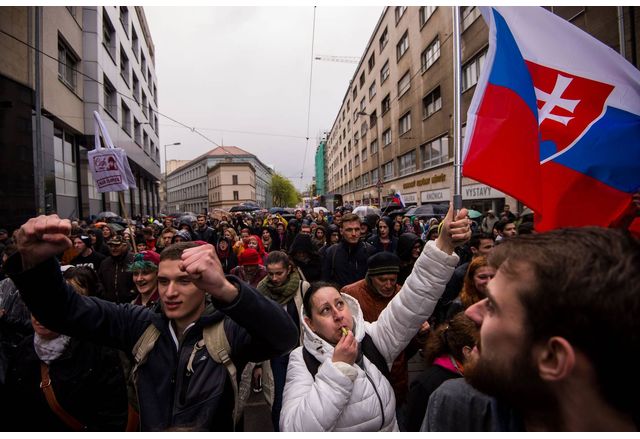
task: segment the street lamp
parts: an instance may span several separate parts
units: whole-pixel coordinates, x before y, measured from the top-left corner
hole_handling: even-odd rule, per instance
[[[378,171],[378,181],[375,183],[376,185],[378,196],[378,200],[379,208],[382,209],[382,202],[381,193],[383,184],[382,180],[382,176],[380,168],[380,152],[381,154],[380,144],[381,140],[379,136],[379,128],[378,130],[379,123],[376,122],[376,135],[378,143],[377,147],[376,156],[377,162],[376,166]],[[371,115],[363,111],[359,111],[356,116],[364,116],[371,117]]]
[[[164,160],[165,174],[164,179],[165,183],[164,186],[165,200],[165,204],[167,204],[168,204],[168,178],[167,162],[168,164],[167,157],[167,146],[176,146],[181,145],[181,142],[174,142],[176,143],[169,144],[165,144],[164,147]],[[168,207],[165,205],[165,209],[166,208]]]

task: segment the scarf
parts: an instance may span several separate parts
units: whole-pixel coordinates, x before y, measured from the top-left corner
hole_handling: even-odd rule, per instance
[[[69,336],[61,335],[53,339],[43,339],[36,333],[34,336],[34,348],[37,355],[40,360],[48,364],[62,356],[71,339]]]
[[[300,282],[300,278],[297,271],[293,270],[289,276],[288,280],[282,286],[274,286],[268,276],[261,280],[257,287],[258,290],[265,296],[283,305],[292,300],[299,287]]]

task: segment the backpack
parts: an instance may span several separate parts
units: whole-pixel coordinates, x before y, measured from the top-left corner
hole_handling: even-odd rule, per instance
[[[197,352],[206,347],[211,358],[218,363],[224,365],[228,373],[234,393],[234,401],[233,418],[234,428],[237,425],[242,413],[239,407],[240,401],[238,391],[237,370],[232,360],[229,355],[231,351],[230,345],[224,330],[224,319],[204,328],[203,329],[203,339],[199,340],[194,346],[187,365],[187,370],[193,373],[192,364]],[[145,362],[160,335],[160,331],[151,323],[146,329],[133,347],[132,352],[134,360],[134,364],[130,376],[135,386],[136,385],[138,368]]]
[[[388,381],[390,381],[390,372],[385,359],[376,346],[369,334],[366,333],[360,344],[362,350],[362,354],[372,363],[373,363]],[[317,372],[320,365],[320,361],[309,352],[306,347],[303,347],[303,358],[308,370],[314,378]]]

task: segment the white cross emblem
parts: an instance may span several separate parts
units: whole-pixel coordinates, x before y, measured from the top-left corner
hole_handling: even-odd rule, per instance
[[[566,126],[573,118],[573,116],[561,116],[551,113],[554,108],[559,107],[572,113],[580,100],[562,99],[562,95],[571,83],[572,78],[568,78],[558,74],[552,93],[548,93],[536,88],[535,89],[536,98],[544,103],[543,107],[538,112],[540,125],[546,119],[554,120],[563,124]]]

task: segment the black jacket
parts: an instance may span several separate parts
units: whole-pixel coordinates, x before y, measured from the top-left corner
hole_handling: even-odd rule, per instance
[[[133,274],[127,271],[128,266],[133,262],[134,256],[130,251],[126,254],[116,259],[111,256],[102,261],[97,273],[100,280],[104,288],[104,299],[117,303],[129,303],[135,298],[137,294],[133,280]]]
[[[328,248],[324,256],[322,275],[323,280],[336,283],[341,288],[364,278],[367,271],[367,261],[369,257],[375,253],[374,247],[367,243],[360,241],[354,246],[348,245],[344,240]]]
[[[160,336],[145,362],[139,367],[137,385],[142,431],[161,431],[181,426],[193,430],[232,430],[233,392],[224,366],[211,360],[205,348],[198,353],[193,363],[193,373],[187,372],[187,363],[197,341],[202,340],[202,328],[226,318],[224,326],[231,348],[231,357],[238,371],[242,371],[247,361],[258,362],[290,352],[298,343],[298,330],[285,310],[234,276],[226,277],[239,289],[239,294],[231,304],[213,303],[216,309],[209,309],[210,313],[202,316],[186,331],[180,346],[176,348],[169,321],[164,314],[156,314],[146,308],[129,304],[117,304],[92,297],[80,296],[64,283],[57,261],[51,259],[27,271],[22,271],[20,254],[15,254],[7,263],[11,268],[7,271],[18,287],[26,304],[39,321],[50,329],[73,336],[81,336],[91,341],[129,352],[148,326],[152,324],[160,330]]]
[[[218,236],[217,231],[210,227],[206,227],[203,231],[197,228],[192,232],[193,237],[194,235],[194,240],[198,240],[206,242],[213,245],[217,244]]]
[[[125,378],[118,355],[115,350],[73,338],[61,357],[51,362],[49,366],[49,374],[56,399],[62,408],[87,427],[87,431],[125,431],[128,405]],[[72,431],[50,408],[40,387],[41,377],[40,366],[41,362],[34,349],[34,335],[24,340],[18,347],[16,356],[9,369],[6,388],[3,393],[2,426],[3,431]]]

